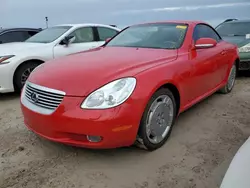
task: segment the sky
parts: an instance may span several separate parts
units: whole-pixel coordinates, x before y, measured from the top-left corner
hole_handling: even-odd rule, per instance
[[[39,0],[0,0],[1,13],[0,20],[0,27],[45,27],[45,16],[49,17],[49,26],[60,24],[75,23],[93,23],[114,24],[123,27],[137,23],[168,20],[200,20],[205,21],[214,26],[229,18],[250,19],[250,0]]]

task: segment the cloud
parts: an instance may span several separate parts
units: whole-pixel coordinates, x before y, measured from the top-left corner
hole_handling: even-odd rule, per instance
[[[116,15],[125,14],[137,14],[149,12],[161,12],[166,11],[170,12],[177,11],[191,11],[209,9],[221,8],[236,7],[241,7],[250,6],[250,2],[239,2],[235,3],[227,3],[217,4],[205,5],[189,6],[185,6],[167,7],[162,8],[146,9],[126,10],[122,11],[118,11],[111,13]]]

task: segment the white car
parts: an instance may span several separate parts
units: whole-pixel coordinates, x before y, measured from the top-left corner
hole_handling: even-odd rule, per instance
[[[250,137],[241,147],[236,154],[231,163],[225,175],[221,185],[220,188],[250,188]]]
[[[108,25],[96,24],[68,24],[66,25],[60,25],[49,28],[44,30],[33,36],[24,42],[19,42],[4,44],[0,44],[0,93],[4,93],[16,91],[20,92],[23,86],[31,72],[39,65],[51,59],[87,50],[98,47],[104,44],[107,39],[112,37],[117,34],[120,30],[119,28]]]

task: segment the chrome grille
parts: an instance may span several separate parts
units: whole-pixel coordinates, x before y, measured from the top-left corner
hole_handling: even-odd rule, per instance
[[[25,98],[31,103],[39,107],[54,111],[61,103],[65,95],[65,93],[64,92],[48,88],[31,83],[27,82],[25,88],[24,95],[25,93]]]

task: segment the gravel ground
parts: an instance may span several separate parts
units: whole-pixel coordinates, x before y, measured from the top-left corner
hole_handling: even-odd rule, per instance
[[[109,150],[90,150],[72,147],[50,142],[39,137],[27,130],[23,123],[22,115],[20,109],[18,96],[13,94],[1,95],[0,98],[0,187],[5,188],[9,187],[18,188],[24,187],[31,188],[39,187],[44,188],[56,187],[61,188],[76,187],[87,188],[197,188],[213,188],[219,186],[233,156],[250,134],[250,77],[242,77],[238,78],[233,92],[227,95],[216,94],[203,101],[181,115],[180,116],[169,140],[162,148],[153,152],[147,152],[138,148],[134,147]]]

